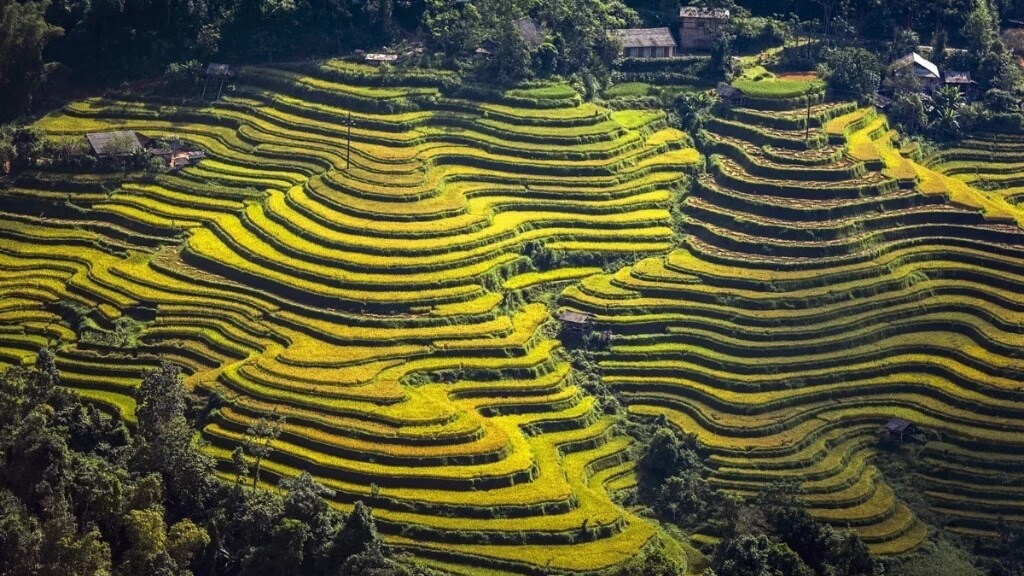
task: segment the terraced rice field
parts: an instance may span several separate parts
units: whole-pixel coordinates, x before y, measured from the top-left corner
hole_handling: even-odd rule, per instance
[[[813,103],[810,132],[805,134],[806,101],[797,98],[769,103],[754,99],[745,107],[722,112],[709,125],[716,152],[682,207],[687,232],[682,245],[667,256],[652,257],[615,273],[588,277],[562,293],[562,305],[595,314],[597,327],[618,335],[601,361],[605,381],[621,393],[635,415],[664,415],[685,432],[693,432],[711,453],[713,485],[740,495],[754,494],[780,479],[798,482],[810,511],[821,520],[853,528],[877,555],[910,551],[927,537],[927,527],[898,499],[873,464],[880,427],[892,417],[906,418],[943,438],[924,447],[919,473],[928,503],[950,530],[974,536],[992,536],[999,517],[1024,518],[1024,480],[1019,469],[1024,443],[1024,213],[1011,194],[977,190],[950,176],[954,163],[925,167],[897,149],[885,119],[872,110],[834,103]],[[1008,147],[1021,141],[998,137],[989,144]]]
[[[218,103],[186,108],[163,103],[93,99],[70,105],[38,123],[51,138],[79,138],[92,131],[135,130],[151,137],[183,137],[208,149],[208,159],[175,173],[133,177],[67,174],[45,169],[24,176],[0,197],[0,303],[0,366],[29,362],[39,346],[56,345],[64,381],[90,399],[133,419],[132,389],[161,356],[187,367],[188,385],[203,393],[220,393],[226,403],[202,433],[226,477],[231,475],[230,455],[253,420],[274,410],[288,420],[261,477],[270,483],[305,469],[337,492],[336,504],[343,509],[360,499],[371,504],[388,543],[456,573],[485,568],[506,573],[591,570],[618,564],[655,539],[657,528],[613,503],[607,487],[632,483],[629,440],[577,385],[555,334],[548,308],[517,296],[544,283],[574,281],[601,268],[531,272],[522,251],[528,241],[591,260],[667,252],[673,241],[669,208],[682,179],[700,160],[687,135],[668,127],[663,112],[611,111],[555,91],[539,103],[515,92],[484,102],[453,97],[419,77],[392,77],[384,87],[375,71],[330,61],[313,71],[278,68],[242,68],[237,89]],[[90,320],[104,327],[123,315],[147,321],[138,349],[125,352],[87,343],[59,321],[60,302],[91,308]],[[347,166],[346,118],[352,113],[351,166]]]
[[[762,95],[709,125],[716,141],[709,169],[681,199],[678,191],[702,159],[685,136],[654,111],[612,111],[552,89],[543,100],[508,92],[487,102],[457,97],[424,76],[389,76],[335,61],[315,67],[241,69],[237,89],[218,103],[185,107],[157,101],[79,101],[38,122],[51,138],[124,128],[154,137],[183,137],[205,147],[208,159],[177,173],[137,176],[74,175],[46,169],[25,175],[0,196],[0,366],[29,362],[39,346],[56,345],[64,381],[86,397],[133,419],[132,389],[161,356],[183,365],[198,393],[219,393],[226,401],[202,435],[230,477],[232,452],[249,425],[271,411],[288,417],[262,476],[269,484],[305,469],[334,490],[341,509],[368,500],[387,542],[430,563],[463,574],[595,571],[621,562],[659,537],[658,528],[617,505],[608,492],[634,484],[629,440],[578,385],[546,305],[532,301],[537,289],[562,287],[561,305],[595,313],[599,326],[616,334],[612,349],[600,358],[604,376],[637,415],[663,414],[711,450],[715,485],[740,494],[752,494],[778,478],[800,481],[808,504],[819,519],[851,526],[881,555],[911,550],[928,535],[871,464],[881,423],[902,415],[943,436],[924,450],[931,505],[965,534],[990,535],[998,514],[1024,517],[1024,485],[1011,465],[1020,457],[1024,427],[1024,216],[1010,195],[980,191],[899,149],[883,117],[819,95]],[[91,344],[60,320],[69,302],[90,309],[89,320],[102,327],[125,315],[145,322],[139,348],[126,351]],[[528,242],[578,258],[574,266],[537,273],[522,254]],[[619,270],[601,270],[604,263],[626,255],[639,263]],[[805,97],[813,98],[809,137],[805,139]],[[673,207],[685,220],[685,235],[672,228]],[[353,124],[350,166],[346,118]]]
[[[937,171],[987,191],[1020,209],[1024,208],[1024,139],[1020,134],[982,133],[963,140],[931,156],[927,161],[928,165]]]

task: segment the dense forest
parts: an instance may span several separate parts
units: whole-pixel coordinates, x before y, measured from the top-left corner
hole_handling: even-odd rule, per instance
[[[426,42],[429,63],[465,70],[473,67],[468,57],[485,39],[495,43],[498,52],[488,62],[483,77],[515,82],[532,75],[582,76],[591,81],[605,82],[619,52],[604,30],[641,24],[662,25],[670,22],[677,2],[658,0],[482,0],[473,3],[429,0],[7,0],[0,10],[0,113],[7,121],[62,95],[160,76],[170,69],[189,70],[187,63],[215,60],[235,63],[317,58],[358,49],[375,50],[417,40]],[[875,56],[886,60],[920,44],[964,47],[966,52],[953,54],[961,68],[979,70],[984,87],[1011,88],[1014,79],[1013,54],[1024,51],[1024,37],[999,38],[998,23],[1024,19],[1024,2],[1005,0],[884,1],[798,0],[736,3],[732,0],[709,0],[695,4],[730,8],[738,15],[729,32],[736,47],[806,35],[831,38],[842,44],[858,43],[867,46]],[[515,21],[530,15],[550,32],[550,41],[535,47],[527,46],[517,33]]]

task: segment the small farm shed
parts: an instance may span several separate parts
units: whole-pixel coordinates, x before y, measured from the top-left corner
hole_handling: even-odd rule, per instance
[[[364,61],[368,64],[378,66],[384,63],[394,63],[399,59],[399,55],[395,54],[377,53],[367,53],[364,57]]]
[[[593,329],[593,319],[592,315],[581,312],[568,310],[563,312],[558,316],[564,330],[580,334],[589,334]]]
[[[216,63],[209,63],[205,72],[206,79],[201,97],[201,99],[205,99],[205,95],[209,85],[210,78],[220,79],[217,97],[218,101],[221,95],[225,81],[235,75],[228,64]]]
[[[669,58],[675,55],[676,43],[668,27],[655,28],[619,29],[611,31],[613,35],[623,46],[624,56],[628,58]]]
[[[137,132],[131,131],[113,131],[109,132],[90,133],[85,136],[93,154],[99,157],[112,157],[127,156],[146,149],[152,140]]]
[[[938,67],[933,63],[917,53],[913,52],[897,60],[893,63],[893,70],[896,75],[907,74],[913,74],[925,89],[930,91],[939,85],[942,80]]]
[[[710,50],[718,33],[728,22],[730,18],[730,10],[718,8],[713,9],[689,6],[680,7],[679,18],[679,48],[687,49]]]
[[[967,99],[972,100],[976,97],[976,92],[977,82],[974,82],[969,71],[945,71],[943,80],[945,85],[958,87],[960,91]]]
[[[873,102],[876,107],[879,111],[884,111],[888,109],[894,102],[891,98],[877,92],[873,96]]]
[[[742,93],[739,89],[724,82],[720,82],[716,88],[716,93],[722,103],[728,106],[734,106],[741,105],[744,97]]]
[[[205,158],[205,151],[180,151],[172,153],[168,162],[170,168],[175,170],[198,163],[201,159]]]
[[[231,77],[235,73],[231,70],[230,65],[221,63],[213,63],[209,63],[205,73],[207,76],[220,77]]]
[[[901,443],[907,439],[919,436],[920,432],[916,426],[907,420],[899,418],[893,418],[884,425],[883,430],[890,441]]]

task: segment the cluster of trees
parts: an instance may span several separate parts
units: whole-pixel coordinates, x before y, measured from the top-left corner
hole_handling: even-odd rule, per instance
[[[917,554],[882,562],[871,557],[866,546],[853,532],[840,530],[814,520],[797,498],[798,487],[791,483],[777,483],[746,503],[716,490],[708,482],[704,457],[694,437],[682,435],[663,420],[655,424],[640,424],[632,431],[637,437],[648,439],[638,462],[638,503],[649,508],[654,516],[689,533],[697,532],[719,536],[721,541],[710,554],[711,564],[704,576],[1024,576],[1024,525],[1004,521],[999,528],[999,542],[986,544],[941,536],[923,545]],[[652,559],[665,560],[657,554]]]
[[[607,84],[614,64],[621,54],[621,47],[607,34],[607,30],[632,26],[639,22],[636,13],[621,0],[481,0],[471,3],[455,3],[445,0],[427,0],[422,22],[425,39],[453,64],[461,59],[464,66],[467,62],[485,80],[512,83],[536,77],[542,78],[557,75],[574,80],[583,93],[591,93]],[[519,24],[523,18],[531,20],[539,30],[539,38],[524,38]],[[491,53],[485,58],[466,59],[474,55],[481,46]]]
[[[109,86],[125,80],[159,76],[173,64],[195,60],[266,61],[330,55],[357,48],[376,49],[418,35],[448,59],[471,56],[484,40],[493,42],[493,53],[479,69],[489,78],[507,82],[554,74],[582,79],[584,86],[605,80],[619,51],[604,31],[637,23],[636,13],[620,0],[478,0],[470,4],[445,0],[12,0],[0,4],[0,121],[11,120],[30,110],[42,97],[62,87]],[[529,16],[539,23],[542,34],[539,44],[522,40],[516,20]]]
[[[220,482],[213,475],[213,462],[197,449],[194,426],[213,407],[186,395],[177,367],[165,364],[147,375],[137,393],[137,427],[130,431],[121,420],[108,417],[60,385],[60,374],[48,349],[39,353],[35,369],[11,368],[0,379],[0,504],[0,573],[8,576],[221,575],[425,576],[427,572],[394,561],[381,545],[370,510],[360,502],[346,518],[326,503],[332,492],[305,474],[281,483],[284,493],[266,490],[248,481],[248,470],[269,446],[267,430],[275,425],[264,418],[251,432],[247,449],[237,455],[238,478],[235,484]]]
[[[694,436],[683,436],[662,422],[654,432],[644,432],[650,440],[638,463],[638,499],[662,520],[676,525],[684,530],[715,534],[723,538],[712,554],[711,566],[704,576],[767,576],[779,574],[790,576],[874,576],[881,573],[866,546],[854,533],[816,522],[797,500],[795,486],[780,484],[772,487],[752,501],[745,503],[712,488],[706,479],[707,471]]]

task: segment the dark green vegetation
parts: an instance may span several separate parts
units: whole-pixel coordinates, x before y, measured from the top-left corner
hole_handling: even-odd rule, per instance
[[[35,369],[12,368],[0,375],[0,400],[5,408],[0,423],[0,570],[4,576],[57,576],[226,574],[253,575],[423,576],[429,573],[394,561],[383,549],[370,510],[359,502],[347,517],[331,509],[324,498],[332,492],[305,474],[281,483],[284,493],[248,487],[244,480],[247,456],[240,459],[239,480],[232,484],[213,481],[213,461],[196,450],[193,428],[211,409],[185,394],[177,368],[167,364],[147,374],[136,393],[138,426],[131,432],[122,421],[106,416],[63,387],[51,351],[44,349],[39,355]]]

